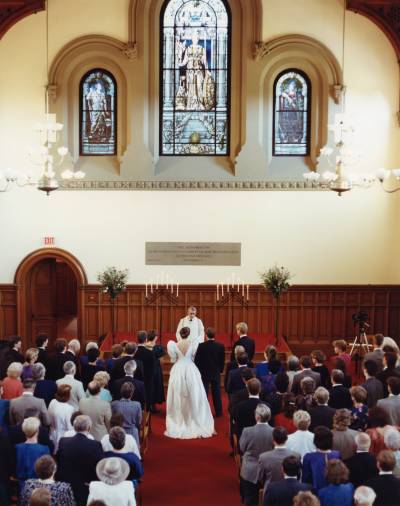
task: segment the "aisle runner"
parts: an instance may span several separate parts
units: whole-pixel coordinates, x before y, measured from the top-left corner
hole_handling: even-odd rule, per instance
[[[144,465],[145,475],[142,486],[143,506],[241,506],[236,470],[233,458],[229,457],[228,420],[226,413],[226,402],[224,402],[225,416],[216,419],[217,436],[207,439],[185,440],[185,441],[166,438],[163,434],[165,427],[165,406],[163,412],[152,416],[152,433],[149,440],[149,449],[145,458]]]

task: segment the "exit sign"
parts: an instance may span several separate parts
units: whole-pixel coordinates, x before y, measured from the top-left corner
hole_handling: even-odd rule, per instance
[[[50,236],[46,236],[45,238],[44,236],[44,245],[49,246],[54,245],[55,243],[54,237]]]

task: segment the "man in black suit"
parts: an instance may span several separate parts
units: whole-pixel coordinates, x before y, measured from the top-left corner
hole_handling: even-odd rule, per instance
[[[226,384],[226,392],[230,395],[238,391],[243,389],[243,382],[241,374],[241,370],[244,368],[249,368],[249,364],[248,357],[247,353],[243,353],[237,357],[238,368],[232,369],[229,373],[228,378]]]
[[[293,498],[301,491],[313,491],[312,486],[309,484],[299,482],[301,467],[301,462],[296,456],[287,456],[282,463],[282,468],[284,479],[276,482],[270,483],[264,497],[264,506],[293,506]]]
[[[66,353],[67,349],[67,342],[64,338],[60,338],[55,341],[54,346],[55,353],[49,356],[47,360],[48,364],[48,368],[47,372],[46,377],[55,381],[64,377],[64,369],[63,371],[64,364],[70,359]]]
[[[249,395],[248,399],[239,403],[234,409],[232,415],[234,424],[233,429],[239,440],[244,428],[252,426],[256,424],[255,414],[255,410],[258,404],[260,404],[260,397],[261,383],[256,377],[247,382],[247,387]]]
[[[382,382],[375,377],[378,373],[378,366],[375,360],[365,360],[363,364],[363,371],[366,381],[361,385],[367,392],[367,402],[368,408],[372,408],[376,406],[377,402],[384,397],[384,390]]]
[[[334,369],[331,374],[332,387],[329,394],[329,406],[336,409],[344,409],[342,408],[351,409],[353,406],[351,396],[348,388],[344,387],[343,383],[344,381],[344,373],[338,369]]]
[[[229,395],[229,400],[228,409],[230,413],[232,413],[237,404],[248,399],[248,390],[246,385],[249,380],[255,377],[254,370],[250,368],[241,368],[240,370],[243,383],[243,388]]]
[[[224,383],[224,388],[226,392],[227,390],[227,382],[229,375],[230,371],[238,368],[238,365],[237,358],[244,353],[246,353],[246,351],[244,347],[240,345],[237,345],[234,350],[234,355],[235,357],[233,361],[231,360],[227,363],[225,368]],[[254,363],[251,361],[249,361],[248,364],[250,368],[254,368]]]
[[[311,417],[311,422],[309,430],[313,432],[315,427],[320,426],[325,426],[332,430],[333,426],[333,418],[336,410],[328,405],[329,398],[329,394],[328,390],[323,387],[318,387],[314,394],[314,398],[316,401],[317,405],[308,409],[309,413]]]
[[[110,374],[111,374],[111,381],[113,381],[124,377],[125,373],[124,366],[128,361],[135,360],[136,363],[135,378],[141,381],[144,381],[144,372],[143,365],[141,361],[134,358],[136,354],[138,349],[138,345],[134,342],[128,342],[125,346],[124,355],[116,360]]]
[[[142,409],[145,409],[146,403],[146,395],[145,386],[142,381],[138,380],[134,377],[136,368],[136,364],[135,360],[131,360],[125,363],[124,368],[125,376],[116,380],[112,382],[111,387],[111,393],[114,400],[119,400],[121,397],[121,389],[122,385],[126,382],[131,382],[134,386],[134,393],[132,399],[133,400],[140,402]]]
[[[57,455],[58,467],[56,478],[59,481],[63,481],[71,484],[75,499],[78,505],[86,505],[89,491],[88,484],[92,481],[97,480],[96,471],[96,465],[103,457],[103,450],[100,442],[88,438],[92,424],[90,418],[85,415],[80,415],[75,418],[73,426],[77,434],[73,437],[61,438],[59,442],[59,446]]]
[[[248,327],[245,322],[241,322],[236,325],[237,334],[240,338],[234,343],[231,355],[231,361],[235,361],[235,350],[236,346],[243,346],[248,356],[248,360],[252,362],[255,352],[255,341],[246,335],[248,331]]]
[[[38,350],[38,358],[36,362],[43,364],[47,369],[48,365],[47,347],[48,345],[48,336],[44,334],[41,334],[36,337],[35,343]]]
[[[67,349],[65,353],[66,357],[67,357],[67,361],[72,361],[76,366],[76,377],[79,378],[80,374],[80,363],[79,358],[80,348],[81,348],[79,340],[75,339],[72,339],[72,340],[68,342]]]
[[[378,455],[377,460],[379,475],[367,481],[365,485],[373,489],[377,496],[373,506],[396,506],[400,504],[400,480],[393,475],[393,471],[396,465],[396,460],[393,452],[386,450],[382,450]]]
[[[12,336],[9,340],[9,349],[6,354],[6,358],[7,366],[13,362],[17,362],[24,363],[24,357],[21,353],[22,343],[22,338],[19,336]]]
[[[377,374],[376,378],[382,382],[384,390],[384,397],[388,397],[389,393],[387,384],[387,380],[391,377],[400,377],[400,373],[396,366],[397,360],[397,354],[390,352],[385,352],[383,359],[383,370]]]
[[[353,484],[355,488],[362,485],[367,481],[377,476],[378,472],[377,464],[375,456],[371,453],[369,451],[371,443],[371,439],[367,433],[359,432],[355,438],[355,442],[357,447],[357,452],[351,457],[344,461],[349,470],[349,481]]]
[[[215,341],[215,333],[213,329],[209,328],[206,331],[206,341],[199,344],[195,358],[195,363],[200,372],[206,393],[208,396],[209,386],[211,386],[211,391],[216,418],[222,415],[222,406],[220,386],[220,376],[224,369],[225,361],[225,349],[224,345]]]
[[[147,340],[147,332],[143,330],[138,332],[137,336],[138,346],[137,350],[135,354],[135,361],[138,361],[143,364],[143,374],[145,390],[146,391],[147,407],[149,409],[151,408],[150,403],[153,396],[153,386],[154,374],[156,363],[155,357],[154,353],[150,350],[146,348],[145,344]]]

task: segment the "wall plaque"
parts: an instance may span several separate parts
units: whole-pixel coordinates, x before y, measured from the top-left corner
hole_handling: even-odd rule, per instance
[[[241,243],[200,242],[146,242],[145,247],[145,261],[146,265],[194,265],[217,266],[241,266]]]

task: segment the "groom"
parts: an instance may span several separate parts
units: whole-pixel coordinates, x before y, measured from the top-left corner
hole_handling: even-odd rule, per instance
[[[179,322],[176,333],[176,337],[178,342],[181,340],[180,331],[183,327],[188,327],[190,330],[189,340],[193,343],[200,343],[204,341],[204,326],[201,320],[196,316],[197,310],[195,306],[190,306],[187,311],[186,317],[182,318]]]

